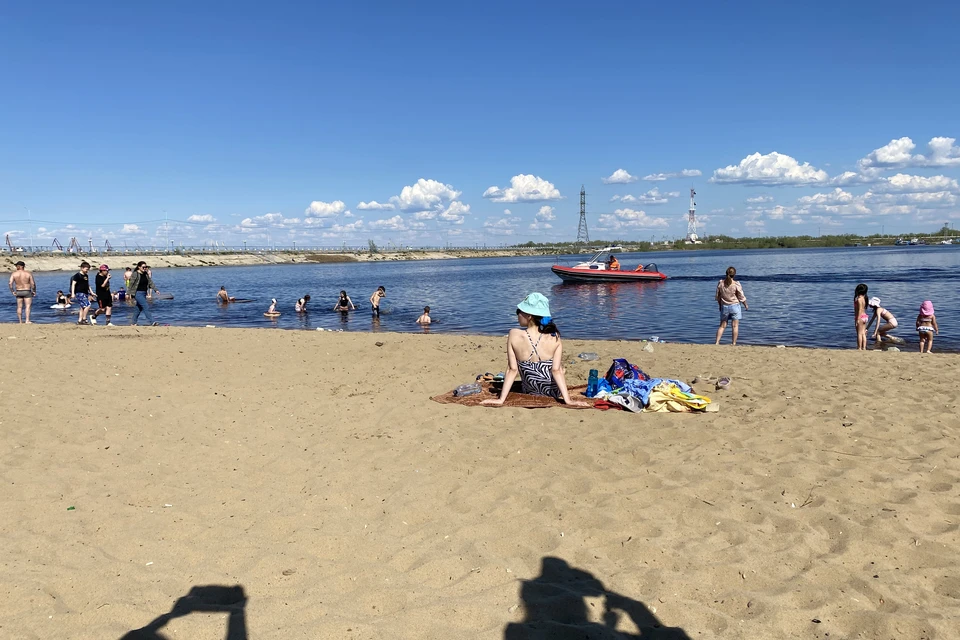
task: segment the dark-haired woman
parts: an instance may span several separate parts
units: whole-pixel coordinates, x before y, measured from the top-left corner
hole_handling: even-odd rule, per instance
[[[562,400],[565,404],[577,406],[590,406],[588,402],[570,400],[562,364],[562,344],[558,330],[552,319],[547,298],[539,293],[532,293],[517,305],[516,313],[518,322],[522,328],[511,330],[508,336],[507,349],[508,364],[500,397],[494,400],[486,400],[482,404],[493,405],[502,405],[508,396],[516,377],[520,376],[523,393],[553,397]]]
[[[868,306],[868,300],[867,296],[868,288],[866,284],[861,283],[856,286],[854,299],[855,321],[855,326],[857,334],[857,350],[866,350],[867,344],[867,326],[869,318],[866,311]]]
[[[338,300],[333,310],[338,312],[345,313],[356,308],[345,290],[341,290]]]

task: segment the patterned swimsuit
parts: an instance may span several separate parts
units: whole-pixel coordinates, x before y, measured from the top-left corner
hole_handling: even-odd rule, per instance
[[[552,371],[552,360],[541,360],[537,350],[540,339],[535,344],[528,331],[525,332],[532,347],[532,352],[527,361],[517,362],[521,380],[522,393],[557,398],[561,397],[560,391],[553,378]],[[535,354],[538,361],[531,360]]]

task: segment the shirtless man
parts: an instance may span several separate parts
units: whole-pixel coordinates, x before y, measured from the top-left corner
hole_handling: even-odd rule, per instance
[[[380,318],[380,303],[382,299],[386,297],[385,289],[383,286],[379,286],[377,290],[371,295],[370,300],[372,307],[372,313],[375,318]]]
[[[226,304],[235,301],[235,297],[230,297],[224,286],[221,287],[217,295],[217,299],[218,303],[222,303]]]
[[[16,297],[17,303],[17,311],[18,321],[21,323],[31,324],[30,317],[32,302],[32,298],[36,296],[36,284],[31,273],[25,269],[25,264],[22,260],[15,263],[16,270],[12,273],[9,282],[9,288],[12,294]]]

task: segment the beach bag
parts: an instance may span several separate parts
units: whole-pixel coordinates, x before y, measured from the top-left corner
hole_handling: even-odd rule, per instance
[[[649,376],[642,371],[639,367],[630,363],[625,359],[619,358],[614,360],[605,377],[614,391],[620,390],[624,385],[624,380],[650,380]]]

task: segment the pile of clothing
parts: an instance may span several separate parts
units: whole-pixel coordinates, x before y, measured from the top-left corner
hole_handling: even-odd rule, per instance
[[[635,412],[645,411],[652,412],[702,412],[716,409],[709,398],[695,394],[690,386],[680,380],[657,378],[652,378],[635,365],[622,358],[615,359],[605,377],[588,386],[587,395],[595,399],[595,407],[600,409],[621,408]]]

